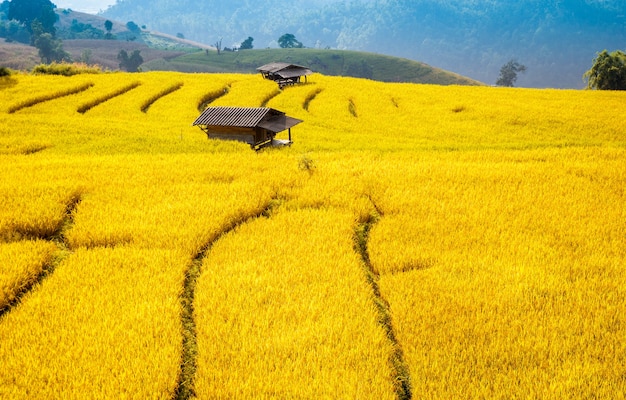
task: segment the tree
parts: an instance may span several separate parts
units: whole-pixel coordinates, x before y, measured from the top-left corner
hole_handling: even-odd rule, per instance
[[[496,85],[501,86],[512,87],[517,79],[517,74],[520,72],[525,72],[527,68],[523,65],[512,59],[500,69],[500,75],[497,81],[496,80]]]
[[[7,42],[11,42],[15,41],[20,42],[25,44],[29,44],[31,40],[31,36],[29,30],[22,24],[15,20],[11,20],[3,24],[4,21],[0,21],[0,37],[5,37]]]
[[[49,0],[13,0],[9,3],[8,14],[8,18],[16,20],[24,24],[28,30],[32,33],[31,26],[34,21],[39,21],[45,33],[49,33],[54,37],[56,33],[54,25],[58,19],[57,15],[54,11],[55,5]]]
[[[90,49],[85,49],[81,54],[80,61],[86,64],[89,64],[91,61],[92,54],[92,50]]]
[[[609,53],[605,50],[595,56],[593,67],[583,75],[583,79],[587,79],[587,89],[610,90],[626,90],[626,53],[619,50]]]
[[[132,32],[140,33],[141,29],[135,22],[132,21],[128,21],[130,22],[127,22],[126,27]]]
[[[222,38],[221,38],[215,43],[216,51],[217,49],[217,54],[219,55],[221,54],[222,46]]]
[[[129,57],[128,53],[124,50],[120,50],[118,54],[117,58],[120,62],[119,67],[126,70],[129,72],[139,72],[139,66],[143,63],[143,59],[140,54],[140,50],[134,50]]]
[[[113,22],[109,20],[106,20],[104,24],[105,28],[107,32],[104,39],[111,40],[113,37],[111,32],[113,27]]]
[[[240,51],[241,50],[253,49],[253,45],[252,43],[254,39],[251,37],[249,37],[241,43],[239,47]]]
[[[295,35],[287,33],[287,34],[282,35],[278,40],[279,46],[282,48],[302,48],[303,44],[296,39]]]
[[[41,59],[42,63],[51,64],[49,63],[55,62],[70,61],[70,55],[63,49],[61,40],[55,38],[49,33],[42,33],[36,37],[34,45],[39,51],[39,55]]]

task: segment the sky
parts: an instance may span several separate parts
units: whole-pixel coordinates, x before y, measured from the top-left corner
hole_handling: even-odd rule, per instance
[[[86,13],[95,14],[102,10],[103,11],[107,9],[109,5],[114,5],[116,2],[116,0],[52,0],[52,3],[56,5],[58,8],[71,9],[74,11],[84,12]]]

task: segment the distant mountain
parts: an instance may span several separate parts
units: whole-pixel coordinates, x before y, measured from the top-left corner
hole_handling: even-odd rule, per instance
[[[235,47],[249,36],[254,37],[254,48],[278,47],[277,38],[286,33],[293,33],[306,47],[360,50],[398,56],[420,61],[488,83],[494,83],[498,77],[500,67],[513,58],[528,67],[527,73],[519,75],[517,86],[571,88],[583,87],[582,75],[591,65],[596,52],[606,49],[613,50],[626,48],[626,3],[622,0],[521,0],[513,1],[481,0],[314,0],[304,3],[291,0],[229,0],[118,0],[117,4],[106,10],[102,15],[119,21],[132,21],[151,29],[209,44],[222,39],[224,46]]]

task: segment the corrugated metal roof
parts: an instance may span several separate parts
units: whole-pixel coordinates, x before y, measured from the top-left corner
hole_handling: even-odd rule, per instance
[[[289,68],[281,70],[275,73],[277,75],[285,79],[287,79],[302,76],[311,75],[312,71],[309,69],[303,67],[301,68]]]
[[[223,126],[249,128],[260,127],[272,132],[277,133],[290,128],[302,122],[301,120],[286,116],[283,112],[270,108],[215,107],[209,107],[194,121],[193,125],[217,126]]]
[[[288,116],[284,115],[277,115],[267,118],[259,123],[258,126],[272,132],[276,133],[281,132],[294,126],[304,121],[297,119]]]
[[[193,125],[223,126],[242,127],[256,127],[261,120],[270,112],[271,108],[252,108],[230,107],[207,107],[202,113],[194,122]]]
[[[292,65],[296,65],[282,62],[273,62],[268,64],[267,64],[257,68],[258,71],[263,72],[267,72],[274,73]]]
[[[283,78],[288,78],[312,74],[312,70],[306,67],[298,65],[281,62],[273,62],[257,68],[257,70],[261,72],[275,74],[280,76]]]

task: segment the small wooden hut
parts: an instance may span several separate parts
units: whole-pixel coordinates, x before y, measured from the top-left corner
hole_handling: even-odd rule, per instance
[[[266,146],[282,146],[292,144],[291,128],[304,121],[285,115],[283,112],[270,108],[261,107],[257,108],[233,107],[207,107],[194,122],[192,126],[198,126],[206,133],[208,138],[241,141],[247,143],[256,150]],[[281,140],[275,139],[275,135],[288,129],[288,140]]]
[[[281,88],[287,85],[293,85],[301,82],[301,78],[304,77],[306,83],[307,76],[313,73],[311,69],[303,66],[281,62],[273,62],[257,68],[264,78],[277,82]]]

